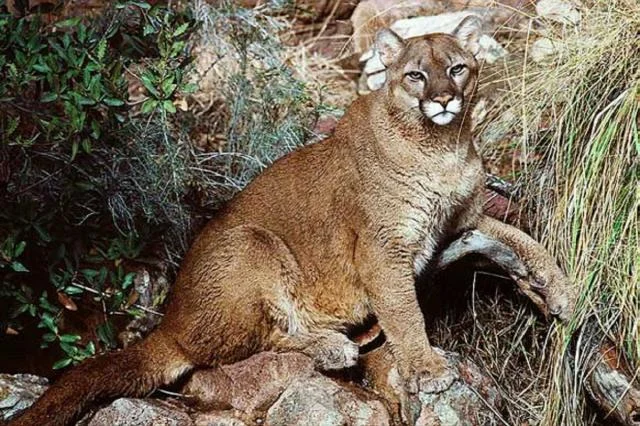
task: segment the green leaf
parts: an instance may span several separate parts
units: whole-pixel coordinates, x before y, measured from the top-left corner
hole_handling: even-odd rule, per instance
[[[80,105],[84,106],[88,106],[95,105],[96,103],[96,101],[92,99],[85,96],[79,95],[77,98]]]
[[[7,127],[5,137],[8,137],[12,135],[18,127],[18,126],[20,122],[20,116],[16,116],[18,117],[11,117],[9,118],[9,122]]]
[[[53,364],[52,368],[55,369],[60,369],[64,368],[68,366],[72,363],[72,359],[70,358],[64,358],[60,360]]]
[[[46,92],[44,93],[43,93],[40,99],[41,102],[46,103],[52,102],[58,99],[58,94],[53,92]]]
[[[54,306],[48,301],[47,294],[48,293],[44,292],[43,293],[39,299],[39,304],[41,308],[48,312],[52,314],[55,314],[59,312],[59,308],[55,306]]]
[[[149,3],[140,1],[130,1],[125,5],[122,5],[122,7],[127,7],[125,6],[128,5],[133,5],[137,6],[143,9],[147,10],[151,8],[151,6]],[[122,8],[120,7],[118,7],[118,8]]]
[[[107,44],[106,38],[102,38],[98,44],[96,51],[96,56],[99,61],[103,60],[105,56]]]
[[[176,112],[176,109],[173,103],[169,100],[165,100],[164,102],[163,100],[163,106],[164,110],[172,114]]]
[[[42,339],[46,342],[50,343],[56,340],[57,336],[55,334],[51,333],[45,333],[42,337]]]
[[[41,321],[38,325],[38,328],[46,328],[52,332],[52,333],[57,334],[58,330],[58,328],[55,319],[50,313],[46,312],[44,312],[41,317]]]
[[[16,246],[14,250],[13,257],[18,257],[23,253],[26,246],[26,242],[24,241],[20,241]]]
[[[64,334],[60,336],[60,340],[61,342],[70,343],[74,343],[80,340],[81,338],[81,336],[72,334]]]
[[[105,281],[108,274],[108,271],[106,267],[101,267],[99,271],[99,273],[97,277],[97,281],[102,285]]]
[[[182,41],[178,41],[180,42],[174,42],[171,47],[171,50],[173,55],[177,55],[186,45],[186,43]]]
[[[33,226],[42,241],[46,242],[50,242],[51,241],[51,237],[49,233],[43,228],[39,225],[37,224],[33,224]]]
[[[142,75],[141,77],[141,81],[146,89],[151,94],[155,97],[160,97],[160,94],[153,83],[150,76],[146,75]]]
[[[35,64],[31,67],[34,69],[39,72],[44,73],[49,73],[52,71],[50,67],[48,65],[44,64]]]
[[[146,36],[154,33],[155,32],[155,28],[151,25],[147,23],[144,27],[143,30],[143,36]]]
[[[10,314],[11,318],[14,318],[25,312],[29,309],[30,305],[28,304],[23,304],[21,305]]]
[[[198,89],[198,85],[194,83],[189,83],[182,86],[182,87],[181,91],[185,93],[193,93],[197,91]]]
[[[88,269],[82,269],[80,272],[84,275],[86,279],[90,281],[94,278],[100,273],[98,270]]]
[[[141,108],[142,113],[148,114],[155,110],[158,104],[158,101],[153,99],[147,99],[143,104]]]
[[[109,320],[97,326],[96,331],[97,336],[104,345],[108,347],[113,347],[116,345],[115,336],[115,330],[113,326]]]
[[[64,289],[65,294],[74,295],[82,294],[84,291],[84,290],[78,287],[73,286],[69,286]]]
[[[78,142],[79,141],[73,141],[72,145],[71,156],[71,160],[72,162],[75,158],[77,154],[79,145]]]
[[[21,263],[17,261],[13,261],[11,264],[11,268],[16,272],[29,272],[29,270]]]
[[[95,354],[95,345],[93,341],[90,341],[82,351],[84,357],[89,357]]]
[[[81,21],[82,20],[78,17],[73,17],[75,18],[71,18],[64,20],[60,21],[54,24],[56,27],[61,28],[65,28],[74,27],[78,25]]]
[[[103,103],[107,105],[116,107],[121,106],[125,104],[125,102],[119,99],[113,98],[105,98],[103,101]]]
[[[173,36],[176,37],[180,36],[180,35],[184,34],[189,27],[189,25],[188,23],[184,23],[181,25],[174,31]]]
[[[122,284],[122,289],[124,289],[126,290],[134,281],[136,274],[135,272],[129,272],[131,273],[127,273],[124,278]]]
[[[73,357],[78,354],[79,350],[77,346],[70,344],[66,342],[60,341],[60,348],[68,355],[72,357]]]
[[[91,153],[91,146],[92,148],[91,142],[90,140],[85,138],[85,139],[82,140],[81,144],[82,148],[85,153]]]

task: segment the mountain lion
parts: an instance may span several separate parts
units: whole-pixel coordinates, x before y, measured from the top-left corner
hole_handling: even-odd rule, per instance
[[[484,171],[471,139],[470,110],[477,83],[478,65],[475,59],[480,26],[478,18],[471,17],[464,20],[453,34],[433,34],[405,42],[390,30],[379,31],[375,46],[388,69],[385,87],[354,102],[339,123],[333,137],[291,152],[270,166],[219,212],[198,236],[182,264],[163,323],[144,340],[130,348],[90,359],[66,373],[29,409],[10,425],[66,425],[80,414],[91,401],[125,395],[142,395],[196,368],[236,362],[264,350],[299,351],[313,357],[319,369],[341,369],[358,363],[358,346],[344,333],[374,314],[382,328],[407,393],[440,391],[450,384],[443,359],[429,344],[414,285],[415,276],[429,266],[438,248],[467,229],[477,229],[510,245],[530,269],[546,283],[545,300],[551,312],[565,318],[572,311],[573,301],[567,280],[548,253],[537,243],[517,229],[482,215]]]

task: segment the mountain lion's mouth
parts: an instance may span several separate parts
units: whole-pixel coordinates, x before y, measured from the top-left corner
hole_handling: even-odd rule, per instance
[[[462,102],[460,98],[454,98],[444,106],[438,102],[429,102],[421,104],[421,108],[424,115],[437,125],[446,125],[450,123],[461,110],[462,106]]]
[[[455,114],[451,112],[447,111],[443,111],[441,112],[429,117],[434,123],[440,125],[444,125],[448,124],[452,121],[455,116]]]

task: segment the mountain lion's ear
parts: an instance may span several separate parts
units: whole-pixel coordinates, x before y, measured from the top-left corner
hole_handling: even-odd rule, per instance
[[[400,36],[391,30],[386,28],[380,30],[376,33],[375,44],[375,48],[379,53],[382,63],[387,67],[397,60],[401,53],[404,47],[404,43]]]
[[[479,41],[481,34],[482,26],[482,22],[476,15],[469,15],[463,19],[453,32],[453,34],[463,48],[470,52],[475,56],[479,50]]]

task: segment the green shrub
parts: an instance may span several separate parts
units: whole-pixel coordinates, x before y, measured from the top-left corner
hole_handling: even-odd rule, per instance
[[[35,317],[43,331],[43,346],[57,343],[66,355],[53,366],[59,369],[95,353],[94,342],[80,346],[80,337],[59,331],[59,321],[65,308],[76,309],[76,301],[92,301],[102,305],[107,321],[97,332],[106,348],[114,344],[108,317],[119,310],[134,313],[127,302],[134,275],[124,269],[123,260],[137,258],[145,242],[165,230],[167,239],[184,243],[190,228],[190,214],[180,201],[189,191],[188,165],[191,160],[169,133],[167,113],[175,113],[173,101],[179,93],[195,89],[186,82],[185,76],[191,57],[188,39],[197,25],[188,14],[141,2],[127,2],[115,5],[95,24],[73,18],[46,25],[35,15],[15,18],[5,13],[0,16],[0,149],[3,167],[0,173],[0,245],[1,296],[9,314],[9,325],[18,330],[23,326],[22,316]],[[141,63],[139,79],[145,88],[146,99],[138,112],[129,102],[127,73],[135,62]]]
[[[37,15],[17,18],[0,14],[0,75],[7,76],[0,81],[0,227],[0,321],[28,336],[40,326],[43,346],[59,347],[63,356],[53,367],[62,368],[116,345],[114,314],[141,315],[132,301],[132,261],[149,255],[162,257],[174,272],[198,223],[211,216],[220,203],[231,197],[272,161],[306,141],[319,111],[305,87],[287,67],[278,33],[287,27],[274,6],[246,9],[227,4],[215,9],[198,1],[196,9],[175,9],[133,1],[115,4],[90,24],[79,19],[65,20],[49,26],[40,22]],[[191,72],[194,45],[210,47],[225,62],[212,89],[198,91],[197,96],[214,98],[213,108],[194,112],[191,93],[204,75]],[[86,307],[103,310],[105,321],[96,328],[97,341],[91,342],[64,330],[65,311]],[[191,139],[203,123],[210,125],[204,133],[223,136],[224,143],[207,151]],[[132,100],[128,92],[137,84],[143,88],[143,98]],[[177,99],[190,105],[187,111],[174,108]]]

